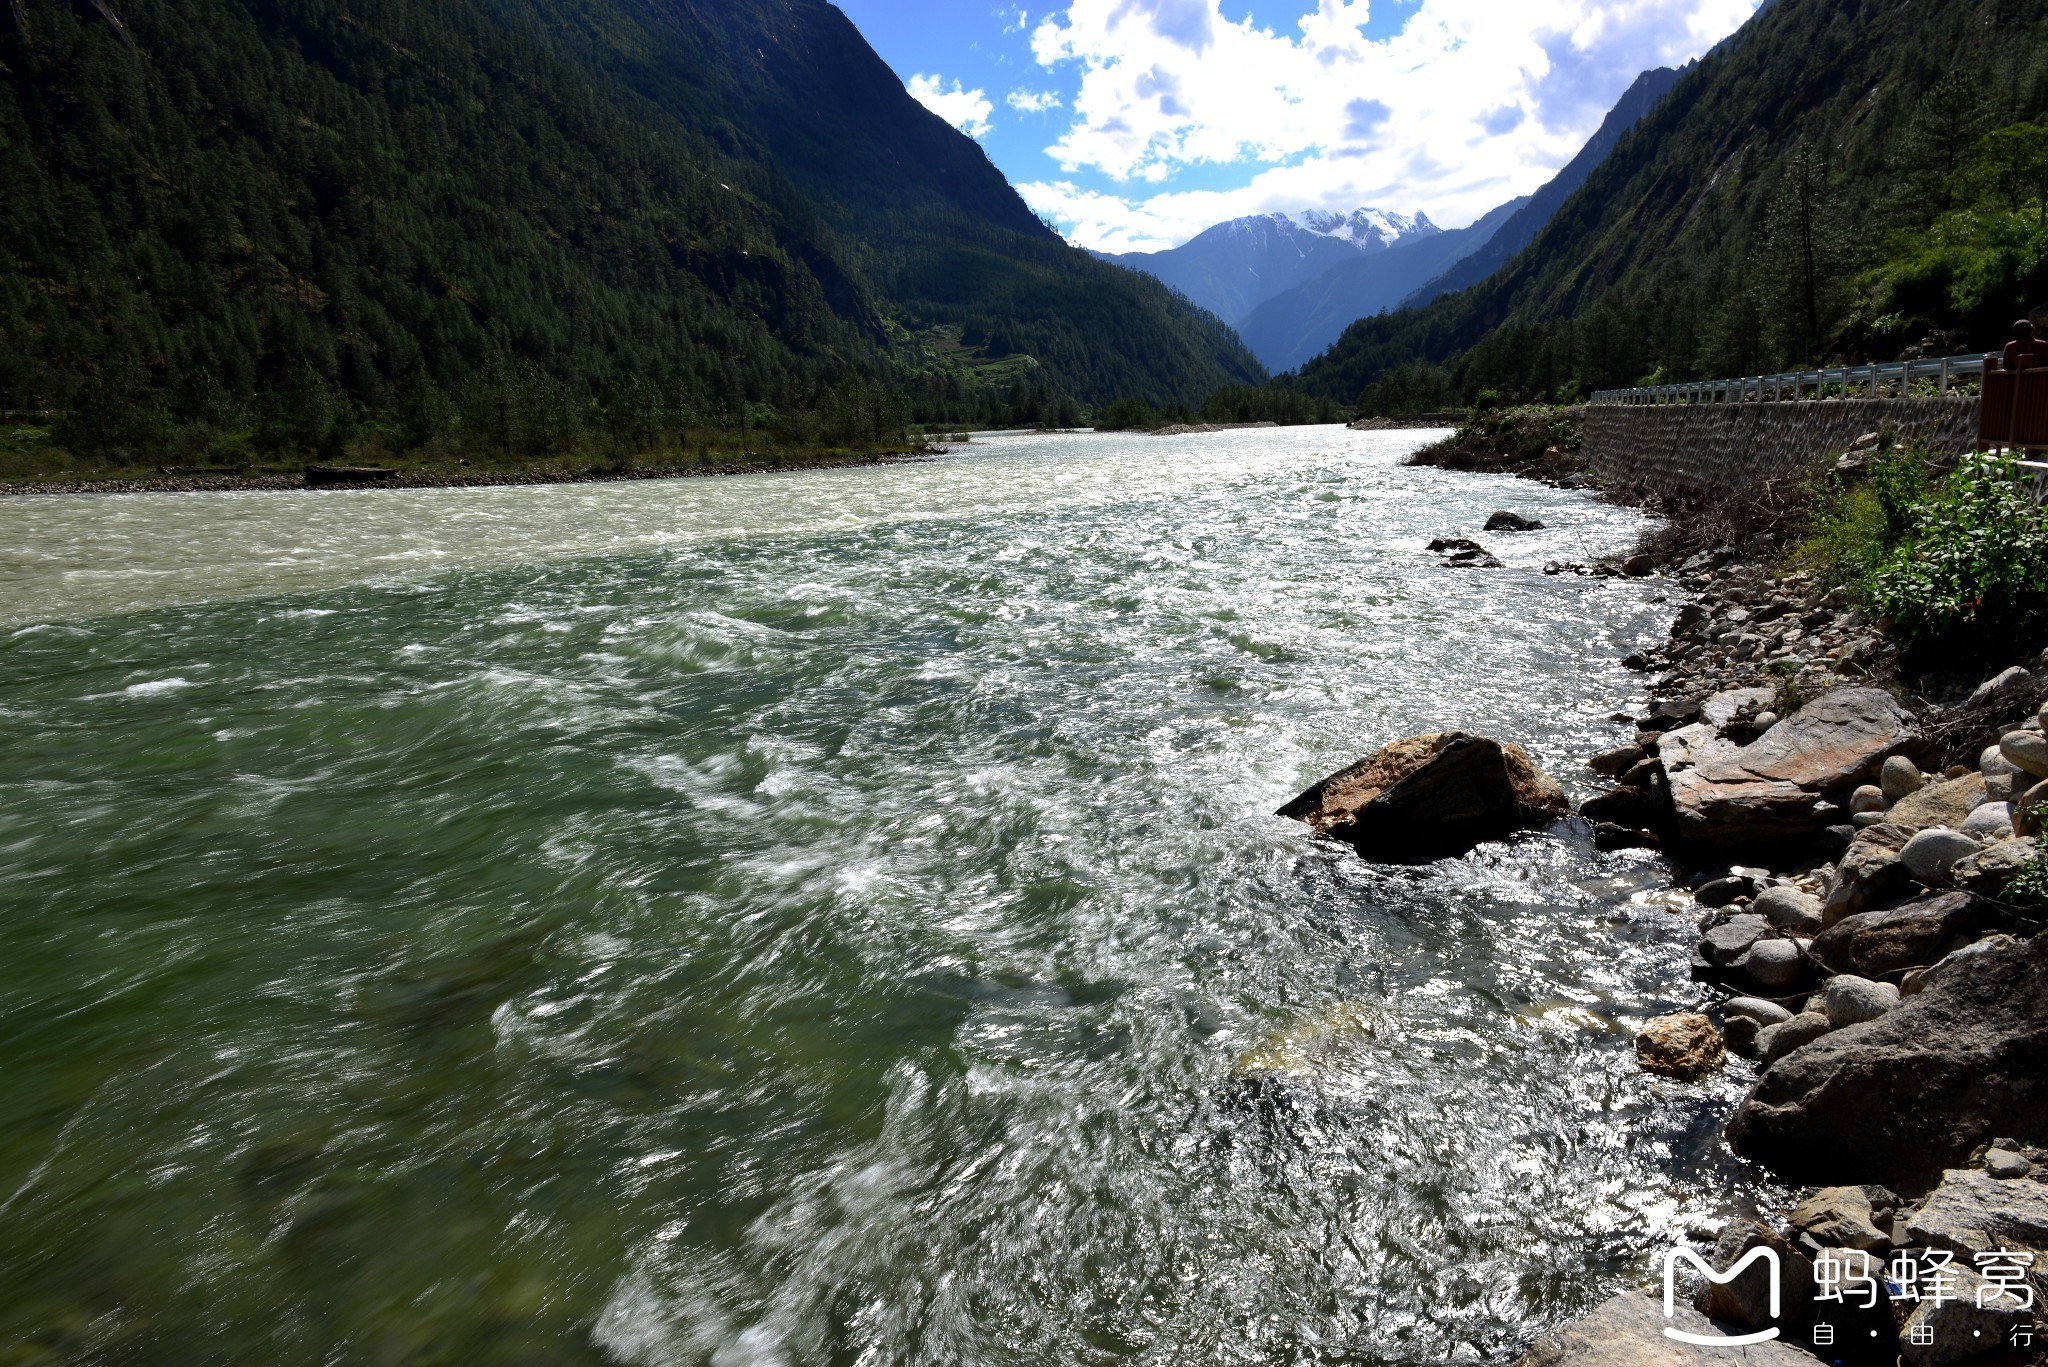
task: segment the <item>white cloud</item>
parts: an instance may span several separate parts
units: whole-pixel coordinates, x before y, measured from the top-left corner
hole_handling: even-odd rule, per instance
[[[1020,187],[1032,205],[1067,227],[1076,242],[1106,249],[1170,245],[1225,217],[1277,209],[1378,207],[1427,213],[1445,226],[1458,226],[1541,184],[1576,153],[1639,71],[1695,58],[1750,17],[1758,0],[1516,0],[1420,0],[1397,35],[1372,41],[1363,36],[1370,0],[1318,0],[1288,35],[1224,17],[1219,0],[1073,0],[1032,31],[1033,56],[1048,70],[1076,70],[1080,81],[1072,122],[1047,152],[1069,176],[1103,178],[1132,190],[1109,195],[1056,180]],[[1267,167],[1239,190],[1145,193],[1191,167]]]
[[[908,92],[924,106],[970,137],[981,138],[990,131],[989,119],[995,109],[982,89],[964,89],[959,81],[952,82],[949,90],[945,80],[937,75],[912,75],[907,84]]]
[[[1005,101],[1014,109],[1027,113],[1043,113],[1063,107],[1063,101],[1056,93],[1048,91],[1037,91],[1020,89],[1010,92]]]

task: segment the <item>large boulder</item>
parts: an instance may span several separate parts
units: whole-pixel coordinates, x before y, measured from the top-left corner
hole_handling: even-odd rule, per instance
[[[1880,1019],[1830,1033],[1770,1065],[1729,1123],[1729,1139],[1736,1152],[1799,1184],[1880,1183],[1904,1192],[1926,1191],[1995,1134],[2048,1135],[2048,945],[2002,937],[1966,948],[1925,973],[1920,993]]]
[[[1836,818],[1824,799],[1842,798],[1876,778],[1889,758],[1917,750],[1921,738],[1892,695],[1877,689],[1842,689],[1827,693],[1743,748],[1695,732],[1665,737],[1659,746],[1669,782],[1679,843],[1689,851],[1713,853],[1779,848],[1813,838]]]
[[[1815,1359],[1781,1341],[1734,1348],[1691,1346],[1664,1337],[1666,1327],[1697,1337],[1727,1337],[1724,1331],[1682,1301],[1675,1306],[1673,1318],[1666,1320],[1660,1299],[1641,1292],[1628,1292],[1614,1298],[1588,1315],[1542,1337],[1519,1361],[1516,1367],[1814,1367]]]
[[[1930,965],[1978,937],[1994,923],[1990,907],[1967,894],[1949,893],[1922,899],[1897,909],[1861,913],[1844,919],[1817,937],[1810,946],[1810,955],[1830,973],[1876,980],[1899,975],[1910,969]]]
[[[1368,858],[1394,863],[1417,863],[1466,854],[1481,844],[1523,829],[1544,827],[1572,813],[1565,793],[1520,747],[1461,732],[1447,732],[1400,741],[1320,783],[1279,811],[1281,817],[1304,821],[1319,833],[1352,845]]]
[[[1817,1265],[1822,1259],[1836,1264],[1828,1270],[1830,1283],[1847,1289],[1853,1283],[1868,1283],[1871,1259],[1856,1256],[1853,1268],[1842,1263],[1843,1253],[1826,1249],[1810,1259],[1780,1233],[1754,1221],[1736,1219],[1723,1230],[1707,1260],[1718,1272],[1727,1273],[1758,1247],[1769,1248],[1777,1255],[1781,1271],[1779,1315],[1771,1316],[1769,1271],[1761,1262],[1727,1283],[1704,1281],[1695,1298],[1695,1308],[1711,1320],[1743,1333],[1779,1329],[1787,1342],[1812,1344],[1815,1324],[1824,1319],[1836,1332],[1836,1346],[1829,1359],[1862,1367],[1894,1367],[1897,1349],[1888,1296],[1880,1287],[1876,1305],[1866,1305],[1866,1290],[1837,1306],[1817,1301],[1822,1282]]]

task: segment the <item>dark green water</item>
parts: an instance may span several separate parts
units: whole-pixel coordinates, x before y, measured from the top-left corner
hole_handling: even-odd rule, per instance
[[[1609,663],[1661,629],[1653,587],[1545,579],[1536,566],[1625,546],[1634,517],[1564,493],[1398,468],[1407,440],[1322,429],[1210,439],[1018,439],[928,466],[799,477],[463,494],[16,501],[0,508],[0,1030],[0,1362],[692,1364],[1413,1363],[1497,1361],[1638,1272],[1653,1245],[1715,1216],[1728,1198],[1713,1129],[1735,1083],[1701,1094],[1640,1077],[1628,1049],[1631,1023],[1682,1003],[1688,923],[1654,905],[1655,866],[1558,834],[1423,871],[1373,870],[1267,814],[1309,781],[1393,736],[1453,724],[1524,740],[1570,782],[1635,682]],[[1555,529],[1502,543],[1509,572],[1453,575],[1417,551],[1508,504]]]

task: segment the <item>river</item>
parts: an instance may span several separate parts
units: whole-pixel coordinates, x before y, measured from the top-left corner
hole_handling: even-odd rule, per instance
[[[1187,437],[1008,436],[918,464],[806,474],[544,488],[0,500],[0,1039],[0,1343],[42,1350],[8,1360],[310,1364],[1390,1364],[1497,1361],[1646,1270],[1650,1251],[1742,1199],[1717,1135],[1736,1082],[1687,1089],[1637,1073],[1633,1024],[1698,1000],[1683,983],[1692,923],[1661,906],[1659,864],[1556,833],[1419,871],[1373,868],[1269,813],[1313,780],[1397,736],[1455,725],[1523,741],[1582,798],[1581,758],[1623,736],[1608,715],[1642,689],[1616,662],[1669,620],[1657,585],[1544,577],[1542,564],[1622,550],[1641,527],[1636,513],[1524,483],[1404,468],[1420,437],[1318,428]],[[1453,573],[1421,550],[1507,505],[1551,530],[1489,540],[1507,570]]]

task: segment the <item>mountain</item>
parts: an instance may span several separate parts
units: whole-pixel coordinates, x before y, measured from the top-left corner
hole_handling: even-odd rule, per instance
[[[1404,307],[1421,307],[1436,298],[1479,284],[1525,250],[1573,193],[1581,187],[1600,163],[1604,162],[1627,131],[1635,126],[1676,84],[1683,72],[1670,68],[1657,68],[1641,74],[1610,112],[1595,135],[1569,164],[1533,195],[1487,242],[1421,289],[1401,301]]]
[[[1345,263],[1439,234],[1440,230],[1423,215],[1410,216],[1373,209],[1361,209],[1347,215],[1319,211],[1251,216],[1216,225],[1177,248],[1153,253],[1101,254],[1103,259],[1155,277],[1234,326],[1264,302]]]
[[[1276,372],[1292,370],[1325,351],[1353,321],[1394,309],[1423,282],[1436,278],[1488,244],[1529,202],[1524,198],[1500,207],[1469,227],[1407,241],[1370,255],[1351,255],[1314,278],[1262,303],[1236,325],[1240,336],[1263,365]]]
[[[1309,393],[1372,407],[1397,390],[1407,402],[1440,406],[1488,389],[1525,397],[1631,384],[1650,374],[1673,379],[1770,372],[1825,359],[1892,359],[1908,346],[1955,351],[1999,342],[2006,322],[2048,293],[2048,241],[2041,236],[2039,181],[2011,171],[2040,136],[2019,126],[2048,117],[2048,11],[2024,0],[1987,0],[1956,6],[1900,5],[1869,0],[1775,0],[1680,78],[1559,208],[1525,251],[1479,284],[1416,308],[1361,321],[1288,383]]]
[[[803,405],[848,374],[942,397],[985,382],[1103,402],[1126,395],[1191,407],[1216,388],[1264,378],[1225,327],[1155,283],[1091,259],[1040,224],[975,144],[918,104],[837,9],[823,0],[366,0],[12,0],[0,13],[0,407],[63,408],[82,393],[139,395],[183,421],[313,391],[376,413],[430,380],[458,398],[489,377],[518,372],[578,403],[637,386],[688,412],[730,413],[737,397]]]

